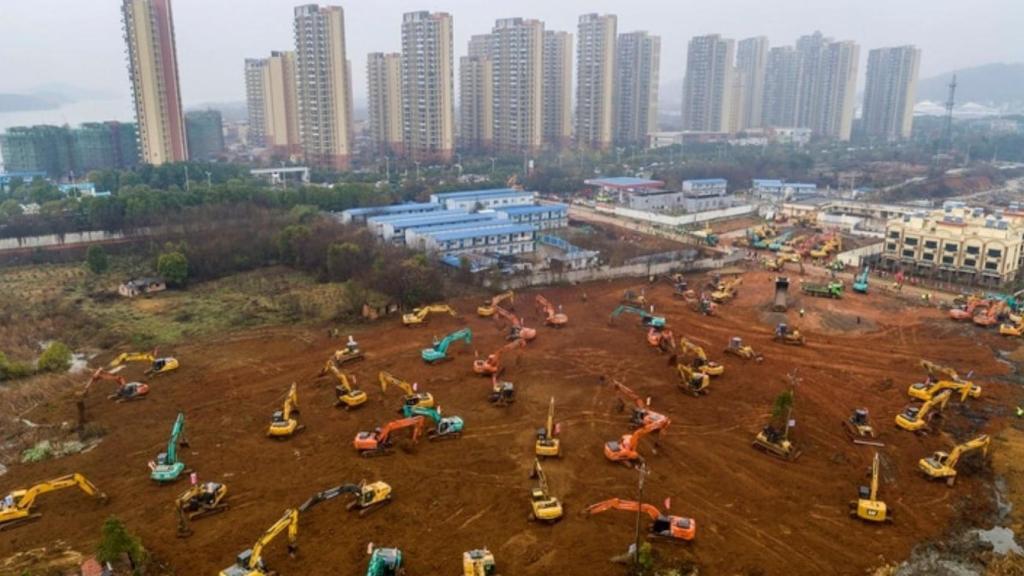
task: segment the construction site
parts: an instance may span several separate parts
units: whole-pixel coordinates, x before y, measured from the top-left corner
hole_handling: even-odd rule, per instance
[[[150,355],[99,358],[89,394],[73,391],[32,417],[58,423],[83,419],[108,431],[99,445],[85,453],[8,469],[3,487],[28,488],[53,477],[38,493],[69,486],[105,496],[105,504],[66,490],[7,513],[0,558],[61,542],[83,551],[94,548],[103,519],[115,514],[136,532],[166,574],[393,574],[399,566],[409,574],[625,574],[611,559],[626,556],[637,535],[651,543],[659,562],[687,574],[861,574],[906,560],[918,544],[937,541],[956,530],[991,527],[998,513],[988,441],[1010,426],[1013,416],[1012,365],[999,357],[1018,342],[993,329],[952,321],[947,310],[873,286],[844,292],[822,267],[779,281],[778,273],[749,265],[734,270],[516,291],[485,301],[468,297],[354,327],[286,327],[243,330]],[[930,457],[938,473],[923,470]]]

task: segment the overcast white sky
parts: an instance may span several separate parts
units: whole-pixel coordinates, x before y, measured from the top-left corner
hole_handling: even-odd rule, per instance
[[[862,61],[870,48],[913,43],[923,50],[921,77],[983,63],[1024,61],[1024,0],[543,0],[492,1],[476,0],[350,0],[338,2],[346,9],[348,55],[354,66],[354,91],[358,102],[365,100],[365,54],[372,51],[398,51],[401,13],[416,10],[448,11],[454,15],[456,58],[465,53],[468,36],[489,31],[496,18],[520,16],[545,20],[548,29],[576,31],[577,16],[589,12],[618,14],[619,31],[648,30],[662,37],[662,84],[678,82],[684,73],[686,43],[691,36],[715,32],[734,39],[767,34],[772,45],[791,44],[797,36],[817,30],[838,39],[853,39],[861,45]],[[120,22],[120,0],[0,0],[0,92],[26,92],[42,84],[57,82],[123,95],[129,92]],[[292,49],[292,10],[296,0],[173,0],[180,71],[184,104],[244,99],[243,58],[262,56],[274,49]]]

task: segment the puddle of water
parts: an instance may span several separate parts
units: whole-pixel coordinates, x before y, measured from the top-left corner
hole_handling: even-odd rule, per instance
[[[1014,532],[1008,528],[996,526],[988,530],[979,530],[976,532],[980,540],[992,544],[995,554],[1005,555],[1009,553],[1018,554],[1024,554],[1024,549],[1014,540]]]

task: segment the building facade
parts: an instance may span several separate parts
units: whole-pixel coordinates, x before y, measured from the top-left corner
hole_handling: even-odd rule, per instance
[[[465,149],[476,152],[490,151],[493,147],[493,63],[488,56],[477,55],[460,58],[460,143]]]
[[[245,58],[244,73],[246,92],[247,118],[248,129],[246,138],[248,144],[254,148],[266,146],[265,88],[264,83],[264,76],[267,63],[267,59],[261,58]]]
[[[800,63],[798,53],[793,45],[770,48],[767,60],[762,110],[762,126],[793,128],[798,127],[797,111],[799,106],[800,82]]]
[[[909,138],[911,133],[920,59],[920,50],[911,45],[898,47],[873,49],[869,52],[862,118],[863,133],[867,138],[891,141]]]
[[[850,139],[855,107],[859,49],[858,45],[851,41],[837,41],[823,36],[819,31],[797,39],[795,51],[797,56],[798,66],[796,109],[796,126],[810,128],[815,136],[845,141]]]
[[[86,123],[77,128],[50,126],[12,127],[0,136],[0,149],[7,172],[45,173],[48,177],[56,179],[81,177],[91,170],[101,169],[128,168],[137,164],[139,160],[138,142],[135,125],[130,123],[107,122],[103,123]]]
[[[450,162],[454,153],[455,128],[454,109],[454,88],[453,21],[450,14],[419,11],[404,14],[402,25],[401,75],[402,99],[403,141],[406,154],[416,161],[431,161]]]
[[[142,162],[155,165],[171,162],[183,162],[189,158],[184,118],[182,110],[171,0],[122,0],[123,31],[126,43],[129,69]]]
[[[543,138],[545,144],[554,148],[564,148],[571,144],[573,132],[572,95],[573,47],[573,34],[562,31],[545,31],[544,38],[542,94]]]
[[[689,43],[683,89],[682,121],[684,130],[702,132],[731,132],[733,128],[732,115],[734,111],[733,93],[735,88],[735,44],[733,40],[724,39],[718,34],[693,37]]]
[[[205,111],[193,111],[186,114],[186,131],[191,160],[213,160],[222,154],[224,150],[223,124],[221,113],[215,110],[207,110]]]
[[[766,36],[746,38],[738,43],[736,57],[737,85],[737,117],[735,121],[736,127],[740,130],[759,128],[763,125],[763,109],[765,97],[765,86],[769,52],[769,44]]]
[[[586,14],[579,17],[578,28],[576,102],[576,122],[575,135],[577,146],[605,151],[610,148],[613,140],[614,106],[614,68],[616,55],[617,27],[617,17],[613,15]]]
[[[302,153],[309,164],[340,170],[348,169],[353,151],[352,94],[349,63],[347,59],[344,12],[340,6],[320,6],[311,4],[296,7],[294,11],[295,59],[298,130]]]
[[[401,55],[397,53],[383,53],[378,52],[368,54],[367,61],[369,132],[373,148],[379,153],[399,155],[403,153],[403,134],[401,84]]]
[[[686,180],[682,182],[683,201],[685,210],[691,213],[726,208],[732,206],[732,201],[727,192],[727,180],[720,178]]]
[[[616,114],[615,129],[615,143],[626,145],[644,145],[647,141],[648,134],[656,131],[658,124],[658,102],[660,59],[660,38],[643,31],[620,34],[617,41],[615,97]]]
[[[542,97],[544,38],[544,24],[538,20],[517,18],[498,19],[490,36],[490,58],[493,64],[493,139],[496,150],[508,153],[526,152],[535,153],[541,148],[543,134]]]
[[[302,141],[300,137],[300,127],[298,113],[298,101],[296,72],[296,56],[294,51],[274,51],[267,60],[263,78],[265,131],[265,145],[269,147],[275,155],[291,157],[299,155],[302,151]]]

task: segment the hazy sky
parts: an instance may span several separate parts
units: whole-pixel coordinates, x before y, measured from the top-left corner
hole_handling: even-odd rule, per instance
[[[797,36],[820,29],[827,36],[858,41],[862,52],[861,76],[869,48],[914,43],[923,50],[921,77],[982,63],[1024,61],[1024,0],[671,0],[524,0],[499,2],[479,0],[349,0],[334,3],[345,7],[348,54],[354,65],[354,92],[359,103],[365,99],[365,56],[369,51],[398,51],[402,13],[415,10],[447,11],[454,15],[456,59],[465,53],[469,35],[488,32],[496,18],[521,16],[543,19],[548,29],[576,31],[577,16],[589,12],[618,14],[619,32],[647,30],[662,36],[662,85],[680,81],[684,72],[686,44],[691,36],[715,32],[734,39],[766,34],[772,45],[791,44]],[[119,12],[120,0],[0,0],[0,92],[25,92],[41,84],[59,82],[127,96],[129,90]],[[292,10],[296,0],[173,0],[183,100],[187,104],[244,99],[243,58],[262,56],[276,49],[292,49]]]

